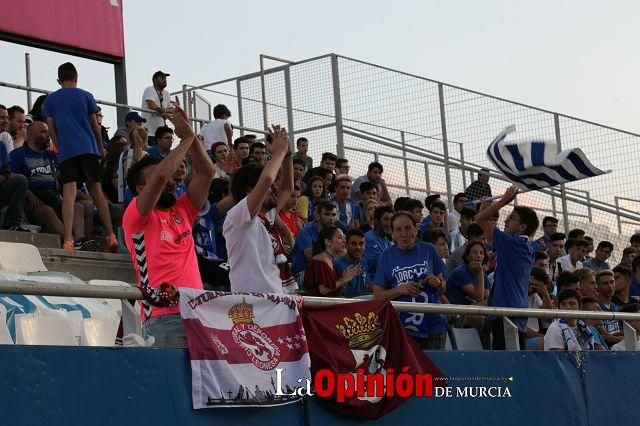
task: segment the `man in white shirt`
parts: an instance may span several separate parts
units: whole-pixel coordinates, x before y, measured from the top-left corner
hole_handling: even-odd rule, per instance
[[[557,261],[559,272],[565,271],[572,272],[583,268],[582,260],[586,254],[588,243],[586,240],[577,239],[568,239],[565,245],[568,254],[557,259]]]
[[[7,108],[3,105],[0,104],[0,142],[4,144],[8,154],[12,151],[14,146],[13,143],[13,139],[8,130],[10,120]]]
[[[468,199],[465,193],[459,193],[454,196],[453,203],[453,211],[449,214],[448,219],[449,230],[451,234],[456,230],[457,230],[460,224],[461,214],[463,208],[465,208]]]
[[[202,127],[201,132],[204,142],[205,149],[210,151],[213,144],[217,142],[224,142],[230,149],[234,147],[230,144],[233,140],[233,131],[232,126],[229,122],[229,118],[231,117],[231,112],[225,105],[219,104],[213,108],[214,121],[208,123]]]
[[[544,350],[565,351],[576,351],[591,350],[595,349],[595,341],[587,326],[583,321],[572,318],[561,318],[552,322],[547,331],[544,338]],[[580,296],[575,290],[563,290],[558,295],[558,308],[562,310],[580,310],[581,307]]]
[[[236,204],[227,214],[223,227],[223,235],[226,240],[230,270],[229,276],[232,292],[282,293],[286,291],[285,280],[293,276],[284,277],[281,273],[288,266],[279,241],[274,229],[273,222],[279,211],[287,202],[293,189],[293,170],[289,140],[285,130],[274,125],[271,147],[271,160],[263,167],[257,164],[248,164],[238,169],[231,183],[230,191]],[[279,186],[276,186],[276,176],[282,164],[282,174]]]
[[[149,136],[148,145],[153,147],[156,143],[155,131],[158,127],[167,125],[165,120],[172,111],[169,92],[166,90],[167,82],[166,77],[170,75],[161,71],[154,72],[152,79],[154,86],[147,87],[143,94],[141,108],[150,109],[155,112],[149,113],[144,112],[143,116],[146,120],[146,126]]]

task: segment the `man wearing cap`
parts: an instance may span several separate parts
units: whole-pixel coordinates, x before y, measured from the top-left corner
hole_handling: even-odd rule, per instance
[[[146,127],[149,135],[148,144],[150,146],[156,145],[156,137],[154,136],[157,128],[166,125],[165,119],[172,110],[170,106],[170,95],[166,88],[167,84],[166,77],[170,75],[161,71],[157,71],[152,76],[153,85],[145,89],[142,99],[142,108],[154,110],[154,113],[143,113],[142,117],[146,120]]]
[[[126,127],[122,127],[118,128],[114,136],[123,136],[130,140],[131,131],[137,127],[142,127],[143,123],[146,123],[147,120],[140,115],[137,111],[130,111],[125,117]]]

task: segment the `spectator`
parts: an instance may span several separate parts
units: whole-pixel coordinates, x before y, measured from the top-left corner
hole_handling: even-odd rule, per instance
[[[564,255],[565,241],[565,234],[561,233],[554,233],[549,236],[550,242],[547,248],[547,253],[549,256],[549,272],[552,282],[555,282],[560,271],[558,267],[558,259]]]
[[[569,238],[566,243],[566,249],[568,253],[557,260],[558,269],[560,272],[564,271],[573,272],[578,269],[584,268],[581,260],[584,258],[588,244],[587,240],[577,240]]]
[[[391,206],[392,202],[385,182],[382,177],[383,167],[380,163],[376,162],[369,163],[367,174],[359,177],[355,180],[352,186],[352,192],[351,196],[352,200],[358,202],[363,199],[361,190],[360,189],[360,185],[365,182],[369,182],[375,185],[377,190],[377,193],[380,198],[379,200],[381,204]]]
[[[173,178],[176,188],[176,194],[178,198],[186,193],[187,187],[188,186],[187,171],[186,161],[184,159],[179,165],[174,174],[172,178]]]
[[[344,255],[346,251],[344,234],[340,228],[326,228],[321,231],[318,238],[313,247],[313,257],[308,261],[304,276],[304,286],[310,296],[319,296],[336,297],[341,296],[347,283],[360,273],[361,266],[358,264],[345,270],[342,278],[338,278],[333,260],[340,255]]]
[[[167,83],[166,77],[170,75],[161,71],[158,71],[153,74],[152,79],[153,85],[146,88],[142,97],[142,109],[150,109],[154,111],[153,113],[143,112],[142,116],[146,119],[146,127],[149,135],[148,146],[155,146],[157,142],[157,136],[156,131],[158,127],[166,126],[166,120],[172,112],[170,94],[166,89]]]
[[[390,206],[379,206],[374,212],[374,228],[365,234],[365,250],[363,255],[368,266],[367,275],[373,279],[377,270],[378,259],[383,252],[392,245],[391,240],[391,219],[394,213]]]
[[[515,206],[505,223],[505,232],[491,225],[489,218],[503,207],[513,201],[517,193],[517,187],[510,187],[501,198],[490,205],[484,204],[475,218],[476,222],[482,227],[487,237],[491,241],[499,256],[495,272],[493,289],[488,302],[489,306],[515,307],[524,308],[528,307],[528,296],[529,276],[534,260],[534,255],[538,248],[538,243],[529,241],[538,228],[539,222],[535,213],[531,208],[520,206]],[[505,350],[503,321],[501,317],[489,317],[491,321],[491,328],[493,336],[493,349]],[[519,328],[520,347],[525,348],[526,318],[513,318],[512,320]]]
[[[635,330],[636,348],[635,350],[640,350],[640,321],[636,320],[630,320],[626,322]],[[629,313],[634,313],[636,314],[640,312],[640,304],[636,303],[631,303],[621,308],[620,312]],[[624,338],[621,341],[615,344],[611,348],[611,350],[616,351],[627,351]]]
[[[346,249],[346,255],[335,259],[334,264],[338,277],[345,279],[350,277],[345,273],[352,268],[359,267],[358,273],[350,280],[345,282],[343,295],[348,298],[357,296],[361,294],[372,292],[371,280],[367,274],[368,266],[363,256],[365,245],[365,237],[363,232],[358,229],[351,229],[347,234],[346,238],[347,242]]]
[[[602,320],[593,319],[591,320],[584,320],[594,337],[595,349],[598,350],[607,350],[610,349],[602,337],[602,333],[604,333],[604,330]],[[583,311],[600,312],[600,308],[598,303],[595,298],[587,297],[582,297],[581,302]]]
[[[636,233],[630,237],[630,243],[631,247],[635,248],[636,250],[640,250],[640,233]]]
[[[420,200],[408,198],[404,204],[403,208],[396,209],[394,205],[394,211],[404,210],[412,214],[416,223],[421,223],[423,219],[423,215],[424,205]]]
[[[462,246],[466,243],[467,239],[467,231],[469,226],[474,220],[476,214],[476,210],[468,207],[464,207],[459,213],[458,226],[455,230],[450,233],[451,247],[451,251],[452,251]],[[450,227],[452,225],[449,223]]]
[[[614,248],[612,243],[608,241],[601,241],[596,248],[595,257],[590,258],[583,263],[583,266],[592,270],[596,273],[606,269],[612,269],[607,261],[610,257],[612,253]]]
[[[127,181],[126,177],[130,167],[148,154],[143,148],[148,139],[148,135],[146,129],[142,127],[137,127],[132,129],[131,134],[131,147],[124,150],[123,151],[119,158],[116,171],[118,192],[118,202],[127,205],[130,203],[133,198],[132,190],[127,186]]]
[[[134,129],[139,127],[143,127],[143,123],[146,123],[147,120],[140,115],[137,111],[131,111],[126,114],[125,119],[125,123],[126,127],[118,128],[116,132],[120,132],[121,135],[126,135],[128,139]],[[145,145],[147,142],[145,140]]]
[[[560,273],[556,282],[557,294],[564,290],[570,289],[579,292],[580,288],[580,283],[578,277],[573,273],[566,271]]]
[[[203,138],[205,150],[213,152],[212,145],[218,142],[223,142],[226,147],[230,147],[233,140],[233,128],[229,120],[231,113],[227,106],[219,104],[214,107],[213,112],[214,120],[206,124],[202,127],[200,132]]]
[[[38,96],[33,104],[31,109],[25,117],[25,122],[27,127],[35,121],[39,121],[46,122],[46,117],[44,117],[42,113],[43,112],[44,104],[48,95],[45,94]]]
[[[544,268],[533,266],[531,272],[529,279],[528,298],[528,307],[534,309],[553,309],[553,303],[550,297],[547,286],[549,280],[549,276]],[[539,318],[528,318],[526,325],[527,350],[535,350],[539,347],[543,346],[543,338],[542,329]]]
[[[293,159],[293,163],[294,185],[296,185],[300,188],[300,192],[304,191],[307,185],[302,180],[306,171],[306,165],[303,159]]]
[[[617,312],[618,308],[616,304],[611,301],[615,291],[615,282],[614,273],[609,270],[600,271],[596,276],[596,280],[598,287],[597,299],[599,304],[600,310],[604,312]],[[604,320],[603,324],[605,331],[603,338],[610,347],[623,340],[623,336],[621,324],[618,320]]]
[[[486,237],[483,230],[479,225],[475,223],[471,223],[467,229],[467,233],[468,241],[463,246],[459,247],[452,252],[449,258],[446,263],[446,278],[448,279],[453,270],[464,263],[463,259],[463,255],[467,245],[471,242],[478,241],[486,245]]]
[[[570,239],[584,239],[585,233],[585,231],[581,229],[576,228],[576,229],[571,230],[567,236],[567,240]]]
[[[334,179],[335,177],[332,172],[326,169],[319,167],[316,171],[316,176],[323,178],[324,180],[326,190],[325,192],[327,199],[335,192]]]
[[[321,200],[316,207],[318,216],[316,221],[304,227],[299,233],[296,239],[292,254],[292,265],[293,273],[299,275],[298,283],[302,283],[304,273],[308,259],[312,257],[312,247],[318,239],[319,234],[323,229],[336,227],[338,215],[336,205],[327,200]]]
[[[588,297],[595,298],[597,293],[597,288],[594,271],[588,268],[583,268],[575,271],[574,273],[578,279],[580,284],[579,291],[581,297]]]
[[[630,287],[632,278],[632,274],[631,270],[621,266],[616,266],[613,270],[614,274],[615,288],[615,293],[612,298],[612,302],[618,306],[622,306],[627,304],[636,299],[632,299],[629,295]]]
[[[133,264],[142,286],[142,290],[147,299],[159,296],[158,288],[164,293],[175,294],[175,286],[203,289],[191,229],[207,197],[210,184],[213,178],[212,164],[203,146],[199,144],[186,115],[177,105],[170,116],[181,142],[162,163],[151,156],[146,156],[133,165],[127,173],[127,184],[135,197],[127,208],[123,220],[123,226],[127,248],[131,254]],[[143,331],[148,335],[154,336],[156,345],[162,347],[186,347],[186,338],[178,307],[163,302],[163,306],[150,306],[145,302]],[[188,151],[191,155],[192,167],[195,173],[186,194],[177,198],[172,177]],[[147,266],[148,281],[142,280],[137,259],[139,250],[144,250]],[[144,238],[144,246],[140,246],[133,240],[140,237]]]
[[[6,152],[8,153],[12,151],[14,142],[12,137],[8,131],[9,127],[9,116],[7,108],[3,105],[0,104],[0,141],[4,144]]]
[[[541,268],[548,272],[549,270],[549,258],[548,254],[544,251],[542,251],[538,250],[535,254],[535,258],[533,266]]]
[[[321,160],[320,167],[326,170],[328,170],[333,174],[335,170],[336,162],[338,158],[335,154],[328,152],[326,152],[322,154]]]
[[[357,229],[359,228],[362,215],[359,204],[353,202],[349,197],[351,190],[351,178],[347,175],[338,175],[335,181],[336,189],[336,194],[333,198],[334,203],[337,205],[339,214],[339,223],[341,223],[343,228],[352,229]]]
[[[446,234],[440,229],[429,229],[422,235],[422,241],[433,244],[436,248],[444,264],[446,264],[447,259],[450,257],[450,254],[448,246],[448,239]]]
[[[215,170],[214,178],[224,178],[228,177],[228,173],[232,170],[228,161],[229,157],[229,148],[225,142],[216,142],[210,146],[210,150],[211,156],[214,162],[214,166]]]
[[[457,230],[460,225],[461,215],[462,211],[466,206],[468,199],[465,193],[459,193],[454,196],[453,203],[453,211],[448,215],[448,219],[449,231],[452,233]]]
[[[293,234],[294,238],[298,235],[299,231],[302,229],[303,225],[302,221],[298,218],[296,214],[295,207],[300,196],[300,187],[294,183],[294,188],[287,203],[284,207],[279,213],[280,218],[286,226],[289,231]]]
[[[237,160],[238,164],[234,164],[234,168],[238,168],[243,160],[249,156],[250,149],[250,145],[249,140],[245,137],[240,137],[235,140],[233,144],[233,148],[235,156]]]
[[[105,251],[117,251],[118,243],[114,233],[108,204],[100,183],[100,157],[103,152],[100,127],[97,121],[98,106],[90,93],[76,87],[78,74],[73,64],[67,62],[58,67],[58,81],[62,88],[47,96],[44,112],[54,146],[58,146],[58,156],[60,177],[63,187],[62,217],[65,228],[65,241],[62,247],[67,250],[74,250],[73,226],[74,222],[74,204],[77,196],[78,184],[86,183],[107,235],[105,247]]]
[[[65,229],[61,219],[62,198],[59,193],[55,154],[49,149],[50,143],[50,138],[47,125],[43,122],[37,121],[28,127],[26,143],[11,152],[11,170],[28,179],[28,188],[26,192],[26,198],[27,202],[24,210],[30,222],[44,227],[49,232],[65,237]],[[89,242],[85,236],[84,221],[84,207],[79,203],[74,203],[74,222],[72,230],[74,237],[74,248],[92,251],[96,249],[96,241]]]
[[[439,194],[432,194],[425,197],[424,205],[426,209],[430,211],[432,206],[434,202],[442,202],[441,195]]]
[[[254,165],[244,166],[238,169],[231,183],[231,193],[236,204],[228,213],[223,228],[231,268],[230,277],[232,291],[280,293],[294,291],[297,287],[288,265],[281,238],[274,225],[277,216],[288,201],[293,188],[293,170],[287,133],[283,128],[276,126],[273,132],[271,147],[272,157],[266,166]],[[275,185],[277,173],[281,166],[283,170],[277,188]]]
[[[119,204],[118,197],[118,179],[117,172],[119,164],[120,155],[129,147],[128,135],[126,136],[118,135],[118,130],[115,135],[111,140],[106,149],[106,155],[101,162],[101,183],[103,191],[109,202],[111,207],[115,204]]]
[[[446,230],[445,219],[447,215],[446,207],[443,203],[439,201],[435,201],[428,207],[429,215],[424,219],[420,225],[419,230],[419,234],[421,235],[429,229],[441,229]]]
[[[309,142],[308,142],[307,138],[301,137],[296,140],[296,145],[297,151],[291,156],[294,160],[298,159],[304,161],[307,170],[311,170],[313,167],[313,159],[307,155],[308,151],[308,146]]]
[[[536,241],[541,245],[539,246],[545,250],[549,248],[551,242],[550,237],[552,234],[557,233],[558,225],[558,219],[552,216],[548,216],[543,219],[542,223],[543,227],[543,236]]]
[[[308,183],[306,188],[299,199],[296,206],[296,213],[305,225],[315,221],[315,213],[316,207],[322,200],[326,200],[326,192],[325,181],[320,176],[314,176]]]
[[[581,259],[583,263],[590,259],[591,259],[591,253],[593,252],[594,246],[593,238],[589,236],[584,236],[583,239],[588,243],[585,251],[585,255],[583,259]]]
[[[11,136],[13,140],[13,144],[12,149],[22,146],[26,140],[26,132],[25,113],[24,109],[19,106],[15,105],[8,109],[9,120],[8,131]]]
[[[379,196],[377,186],[373,183],[368,181],[364,181],[360,186],[361,200],[361,204],[368,200],[374,200],[380,203]],[[352,189],[352,198],[353,196],[353,187]]]
[[[350,170],[350,166],[348,162],[348,159],[342,158],[337,158],[335,165],[337,175],[349,175]]]
[[[469,201],[474,201],[480,199],[484,197],[492,197],[492,193],[491,188],[489,184],[489,169],[482,169],[478,174],[478,179],[470,184],[470,186],[466,188],[465,192],[467,196]]]
[[[632,273],[632,277],[629,289],[629,297],[636,300],[640,301],[640,257],[635,256],[633,260],[631,269]]]
[[[623,256],[622,256],[620,264],[617,266],[622,266],[630,270],[632,270],[632,263],[634,259],[637,255],[638,254],[638,250],[633,247],[628,247],[623,250]]]
[[[544,339],[544,351],[582,351],[595,349],[595,342],[592,334],[588,327],[583,321],[572,318],[561,318],[553,321],[546,332]],[[581,307],[580,297],[577,292],[570,290],[565,290],[558,295],[558,307],[562,310],[569,310],[578,311]]]
[[[397,300],[406,302],[429,303],[440,303],[440,299],[446,288],[443,277],[444,267],[439,254],[433,245],[421,242],[416,242],[416,224],[409,213],[400,211],[394,214],[390,221],[395,245],[391,246],[380,255],[374,280],[373,299]],[[399,317],[407,332],[422,349],[433,350],[443,350],[445,346],[447,323],[446,316],[441,314],[408,313],[402,312]]]
[[[263,142],[255,142],[250,146],[249,155],[250,156],[256,159],[258,164],[262,166],[266,165],[268,160],[266,146]]]
[[[96,114],[97,122],[100,127],[100,130],[102,138],[102,146],[105,151],[107,150],[109,140],[108,129],[108,128],[103,125],[103,120],[104,116],[100,107],[98,107],[98,111]]]
[[[362,223],[360,226],[360,230],[365,233],[368,232],[374,228],[374,212],[380,205],[377,200],[370,199],[363,202],[362,205],[363,218]]]
[[[171,150],[173,143],[173,131],[170,127],[164,126],[158,126],[155,131],[155,145],[151,146],[147,149],[148,154],[155,158],[156,160],[161,161],[167,157]]]
[[[410,211],[407,207],[407,203],[412,199],[409,197],[397,197],[393,204],[393,207],[394,211]]]

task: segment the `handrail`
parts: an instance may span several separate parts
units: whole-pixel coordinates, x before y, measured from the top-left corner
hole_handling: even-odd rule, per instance
[[[391,301],[393,307],[400,312],[438,313],[449,314],[485,315],[533,318],[567,318],[640,321],[640,314],[634,313],[604,312],[556,310],[517,308],[456,305],[406,302]],[[108,286],[97,286],[63,283],[44,283],[23,281],[1,280],[0,285],[0,294],[38,295],[72,297],[112,299],[141,300],[143,297],[138,287]],[[304,296],[304,306],[313,307],[359,302],[363,300],[355,299]]]

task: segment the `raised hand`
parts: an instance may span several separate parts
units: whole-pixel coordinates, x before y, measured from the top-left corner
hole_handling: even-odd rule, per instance
[[[169,114],[169,119],[174,125],[174,129],[175,133],[180,139],[184,139],[193,136],[194,132],[190,124],[188,117],[186,113],[179,105],[174,103],[174,107],[171,114]]]
[[[285,128],[278,125],[273,125],[269,130],[270,135],[272,136],[271,151],[273,155],[282,154],[287,154],[290,150],[290,145],[288,135]]]
[[[344,273],[342,278],[345,282],[346,283],[350,281],[361,272],[361,266],[362,265],[358,264],[357,265],[349,267]]]
[[[504,194],[499,200],[500,205],[503,206],[507,205],[514,200],[518,192],[518,187],[514,185],[507,189]]]

